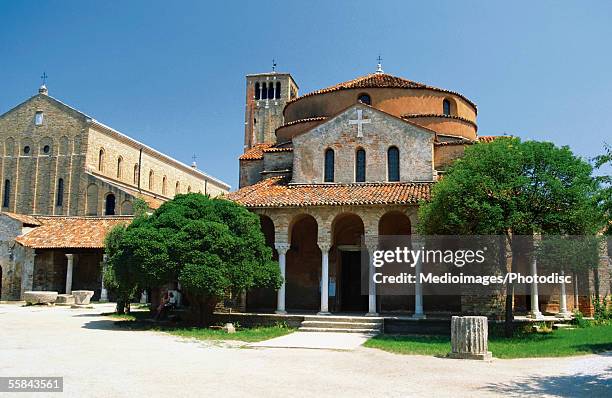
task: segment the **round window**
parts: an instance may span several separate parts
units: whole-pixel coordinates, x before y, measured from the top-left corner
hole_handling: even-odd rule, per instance
[[[50,151],[50,147],[49,145],[45,145],[43,148],[43,152],[46,154],[48,154]]]
[[[25,146],[23,150],[24,154],[29,154],[30,152],[30,146]]]

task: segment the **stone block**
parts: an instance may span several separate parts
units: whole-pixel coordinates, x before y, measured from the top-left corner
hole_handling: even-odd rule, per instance
[[[60,305],[71,305],[75,303],[75,297],[71,294],[59,294],[57,297],[55,304]]]
[[[54,304],[58,296],[58,292],[48,291],[25,291],[24,294],[24,299],[27,305],[42,304]]]
[[[448,354],[448,358],[461,359],[492,360],[492,354],[488,350],[488,321],[487,317],[481,316],[453,316],[451,323],[451,339],[452,351]]]
[[[86,305],[90,304],[90,299],[93,297],[94,291],[84,290],[75,290],[71,292],[74,297],[75,303],[77,305]]]
[[[235,327],[233,323],[226,323],[222,330],[226,331],[229,335],[230,334],[236,333],[236,331]]]

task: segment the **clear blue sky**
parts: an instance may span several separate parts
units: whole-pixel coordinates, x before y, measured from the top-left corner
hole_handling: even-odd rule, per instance
[[[279,71],[292,73],[304,93],[373,72],[380,52],[386,73],[461,92],[479,105],[478,125],[480,135],[511,134],[570,146],[576,153],[588,159],[600,153],[604,141],[612,143],[612,2],[483,2],[334,1],[256,2],[220,1],[0,1],[0,114],[37,92],[42,72],[47,71],[50,94],[127,134],[189,164],[195,152],[201,169],[237,187],[238,155],[242,152],[244,120],[245,74],[270,70],[272,57],[277,59]]]

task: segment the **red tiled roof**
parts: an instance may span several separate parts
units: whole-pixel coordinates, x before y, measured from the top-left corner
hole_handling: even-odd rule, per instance
[[[398,77],[383,73],[373,73],[348,81],[337,84],[333,86],[311,92],[291,100],[288,104],[309,96],[347,89],[364,88],[400,88],[427,89],[452,94],[461,97],[476,109],[476,104],[471,101],[460,93],[431,86],[421,83]]]
[[[275,144],[271,143],[259,143],[261,144],[257,144],[250,148],[246,150],[246,152],[239,157],[239,160],[256,160],[263,159],[263,149],[269,148],[270,147]]]
[[[0,214],[4,214],[9,217],[20,222],[25,225],[30,226],[38,226],[42,224],[33,216],[8,212],[3,212]]]
[[[41,225],[24,234],[17,237],[16,241],[22,245],[28,247],[38,249],[73,248],[92,248],[99,249],[104,248],[104,239],[107,233],[116,225],[129,223],[134,218],[130,216],[85,217],[76,216],[36,216],[35,218]]]
[[[283,177],[276,177],[267,179],[229,194],[224,197],[248,207],[292,207],[315,206],[390,204],[415,204],[422,200],[428,200],[430,196],[430,190],[433,183],[426,182],[420,183],[384,182],[380,183],[320,184],[288,184]]]
[[[328,118],[325,116],[317,116],[319,117],[315,117],[300,119],[285,123],[284,124],[280,126],[280,128],[285,127],[291,126],[296,124],[303,123],[311,122],[322,121],[326,120]]]
[[[462,121],[467,123],[473,126],[476,130],[478,129],[477,124],[473,121],[463,117],[453,115],[437,114],[406,114],[401,116],[402,119],[429,118],[427,117],[443,118],[452,119]]]
[[[501,138],[508,137],[510,136],[479,136],[478,139],[479,143],[480,142],[488,143],[493,141],[496,139]]]

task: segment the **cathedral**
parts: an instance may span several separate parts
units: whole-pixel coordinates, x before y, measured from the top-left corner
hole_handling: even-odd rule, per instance
[[[267,243],[273,249],[285,281],[280,290],[253,289],[246,294],[246,312],[317,312],[322,315],[332,313],[399,314],[422,320],[429,313],[485,313],[495,317],[503,315],[504,297],[502,292],[496,297],[445,296],[425,297],[417,291],[412,295],[377,295],[375,287],[370,286],[365,295],[360,284],[371,279],[360,266],[362,251],[372,252],[378,247],[381,236],[416,234],[419,201],[430,199],[431,186],[441,178],[451,162],[461,156],[467,146],[498,138],[478,135],[477,106],[463,94],[384,73],[379,62],[376,72],[299,96],[297,84],[290,74],[276,72],[248,75],[246,79],[245,151],[239,158],[239,190],[227,196],[259,215]],[[538,305],[544,310],[559,309],[559,298],[543,297]],[[576,301],[570,298],[570,308]]]
[[[49,95],[47,87],[43,84],[35,95],[0,116],[0,150],[2,154],[0,165],[1,196],[0,233],[0,300],[19,299],[27,290],[52,290],[67,294],[73,289],[95,290],[95,299],[105,296],[101,280],[101,266],[105,235],[115,224],[130,222],[135,200],[141,200],[152,210],[179,193],[197,192],[218,196],[229,192],[229,185],[199,170],[195,164],[187,165],[136,140]]]

